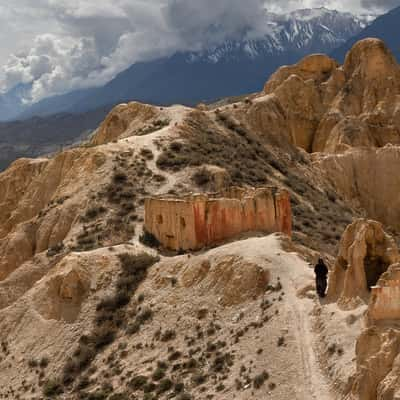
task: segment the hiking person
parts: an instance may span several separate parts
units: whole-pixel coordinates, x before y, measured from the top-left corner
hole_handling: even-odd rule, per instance
[[[316,277],[316,290],[318,294],[321,298],[325,297],[325,293],[327,288],[327,281],[328,269],[324,262],[322,258],[319,258],[318,262],[315,267],[314,270]]]

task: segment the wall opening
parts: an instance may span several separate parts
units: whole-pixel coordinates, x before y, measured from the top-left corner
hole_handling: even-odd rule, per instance
[[[376,286],[377,283],[382,274],[388,270],[389,264],[385,263],[383,259],[378,256],[376,257],[367,255],[364,261],[364,266],[367,285],[368,290],[370,291],[372,286]]]

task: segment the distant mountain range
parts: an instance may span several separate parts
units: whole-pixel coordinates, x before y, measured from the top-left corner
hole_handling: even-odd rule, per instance
[[[35,157],[57,151],[64,147],[72,145],[87,138],[90,134],[102,121],[110,110],[110,106],[106,106],[81,114],[74,114],[62,113],[44,117],[35,117],[25,120],[6,122],[0,122],[0,171],[4,169],[17,158],[26,157]]]
[[[385,43],[391,50],[400,63],[400,6],[383,15],[377,18],[369,25],[359,33],[351,38],[344,44],[335,49],[331,54],[334,58],[341,62],[343,62],[347,53],[356,42],[367,37],[374,37],[383,40]]]
[[[356,41],[366,37],[382,38],[400,61],[400,6],[367,25],[368,18],[358,18],[352,15],[322,8],[295,11],[287,16],[267,14],[268,33],[261,39],[231,40],[200,52],[180,52],[169,57],[147,62],[137,63],[121,73],[103,87],[80,90],[42,100],[35,104],[26,107],[21,100],[29,89],[29,85],[19,85],[4,96],[0,96],[0,119],[18,118],[22,121],[0,123],[0,170],[4,168],[13,160],[22,156],[36,156],[50,152],[86,137],[100,122],[111,108],[118,103],[133,100],[158,104],[182,103],[192,105],[202,101],[208,102],[222,98],[259,91],[271,73],[284,64],[293,64],[309,53],[328,53],[342,63],[347,52]]]
[[[307,54],[315,52],[329,52],[346,42],[351,37],[359,33],[366,25],[365,21],[347,13],[343,13],[322,8],[299,10],[285,16],[270,13],[266,14],[266,33],[262,38],[237,40],[229,40],[219,45],[200,52],[181,52],[168,57],[148,62],[136,63],[121,73],[103,87],[77,91],[43,100],[29,107],[16,100],[14,94],[10,93],[0,98],[0,120],[49,115],[62,112],[75,113],[85,112],[109,104],[114,104],[131,100],[161,104],[181,103],[191,105],[203,101],[211,101],[219,98],[253,92],[259,90],[271,74],[281,65],[294,63]],[[11,95],[14,101],[7,100]]]

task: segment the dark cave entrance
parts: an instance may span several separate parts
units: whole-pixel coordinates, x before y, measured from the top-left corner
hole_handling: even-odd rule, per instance
[[[364,267],[368,290],[370,291],[372,286],[375,286],[383,273],[387,271],[389,264],[385,263],[382,257],[374,257],[367,255],[364,261]]]

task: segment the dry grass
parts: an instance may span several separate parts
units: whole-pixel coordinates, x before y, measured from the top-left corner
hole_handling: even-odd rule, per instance
[[[313,171],[307,157],[300,151],[288,143],[276,145],[276,138],[272,138],[270,143],[261,142],[259,137],[237,122],[228,114],[216,110],[216,122],[200,111],[194,111],[187,119],[181,133],[181,140],[163,146],[163,150],[157,161],[159,168],[173,172],[182,170],[188,167],[200,167],[204,165],[215,165],[225,169],[229,174],[233,185],[242,186],[249,185],[255,187],[280,184],[290,190],[292,199],[294,234],[294,240],[313,249],[334,254],[341,235],[355,213],[336,194],[330,185],[326,184],[326,188],[316,188],[313,179]],[[205,187],[209,178],[206,168],[200,168],[191,178],[200,187]]]

